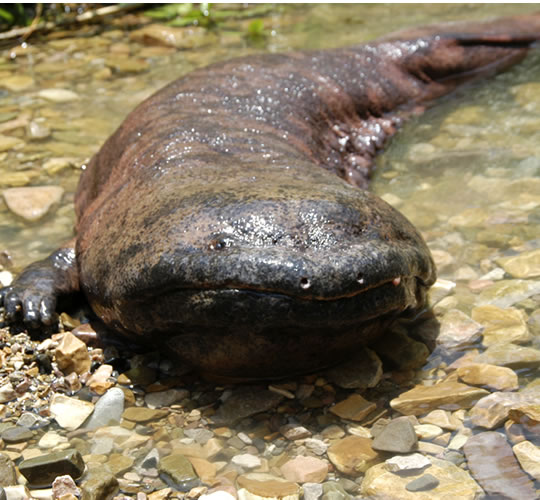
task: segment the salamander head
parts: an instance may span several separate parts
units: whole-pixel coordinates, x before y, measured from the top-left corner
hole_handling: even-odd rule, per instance
[[[421,309],[425,302],[425,292],[435,279],[433,262],[424,241],[405,217],[373,194],[351,187],[338,178],[319,169],[307,185],[299,178],[255,182],[232,186],[226,182],[201,185],[189,192],[161,190],[159,198],[170,203],[147,209],[151,205],[141,197],[132,201],[130,210],[116,217],[118,230],[101,231],[94,236],[101,240],[80,252],[82,281],[94,309],[113,328],[163,343],[186,361],[211,372],[244,377],[270,377],[306,371],[332,363],[349,354],[356,346],[368,343],[383,332],[385,326],[404,311]],[[91,249],[96,245],[109,250],[106,261]],[[141,229],[135,233],[119,230],[136,224]]]

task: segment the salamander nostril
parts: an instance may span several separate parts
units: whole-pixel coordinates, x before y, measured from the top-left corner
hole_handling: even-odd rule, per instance
[[[305,289],[309,289],[311,287],[311,283],[309,279],[306,277],[302,277],[300,280],[300,284],[301,288]]]
[[[364,275],[362,273],[358,273],[356,277],[356,281],[360,284],[364,284]]]

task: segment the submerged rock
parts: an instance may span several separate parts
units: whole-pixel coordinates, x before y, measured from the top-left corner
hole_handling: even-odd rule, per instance
[[[55,478],[62,475],[69,475],[75,480],[81,477],[84,471],[85,464],[79,452],[73,449],[69,449],[64,451],[51,453],[25,460],[19,464],[19,471],[28,481],[30,485],[43,486],[47,486],[51,485]]]
[[[501,257],[495,261],[510,275],[514,278],[531,278],[540,277],[540,249],[536,249],[531,251],[521,253],[517,255],[508,257]]]
[[[490,431],[470,437],[464,447],[465,454],[469,468],[473,476],[487,493],[496,497],[519,500],[536,498],[536,492],[531,481],[521,469],[504,435]]]
[[[29,221],[36,221],[43,217],[50,209],[55,204],[59,203],[65,190],[59,186],[33,186],[31,187],[16,187],[7,189],[3,191],[3,196],[6,203],[11,212]]]

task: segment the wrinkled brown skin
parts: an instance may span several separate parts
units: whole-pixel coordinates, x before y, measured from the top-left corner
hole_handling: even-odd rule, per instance
[[[28,267],[2,295],[8,322],[24,321],[32,327],[52,322],[56,295],[82,289],[95,313],[112,329],[137,342],[148,342],[202,371],[241,378],[278,377],[315,369],[337,362],[382,334],[389,323],[404,313],[413,314],[425,307],[426,292],[435,280],[434,264],[422,237],[404,216],[366,190],[374,156],[410,113],[474,77],[493,74],[522,59],[540,33],[540,14],[482,24],[444,25],[395,34],[367,45],[326,51],[260,55],[213,64],[173,82],[137,107],[97,153],[81,177],[76,200],[78,238],[45,260]]]

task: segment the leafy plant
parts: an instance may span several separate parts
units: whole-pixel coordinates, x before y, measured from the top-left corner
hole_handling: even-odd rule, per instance
[[[16,26],[25,26],[29,24],[30,20],[27,16],[23,3],[14,3],[12,4],[4,4],[0,9],[0,25],[2,28]]]

